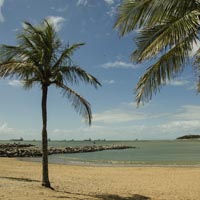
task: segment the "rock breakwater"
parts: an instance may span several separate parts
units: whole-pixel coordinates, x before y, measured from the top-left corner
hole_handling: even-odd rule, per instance
[[[41,157],[42,155],[41,148],[35,146],[30,144],[1,144],[0,147],[0,157]],[[100,146],[92,145],[94,146],[75,147],[55,148],[51,147],[48,149],[48,153],[49,155],[56,154],[78,153],[83,153],[100,151],[107,150],[121,150],[123,149],[136,148],[132,146],[118,145],[104,146]]]

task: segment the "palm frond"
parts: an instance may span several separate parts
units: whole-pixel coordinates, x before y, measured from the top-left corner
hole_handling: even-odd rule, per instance
[[[133,52],[132,56],[132,60],[139,62],[140,62],[153,57],[160,53],[163,49],[164,51],[167,49],[185,40],[188,36],[189,35],[193,34],[194,41],[198,37],[197,35],[199,24],[199,12],[196,10],[193,11],[184,15],[179,18],[171,17],[169,21],[165,23],[160,24],[150,28],[145,28],[141,31],[139,36],[136,40],[137,44],[137,50]]]
[[[46,68],[52,63],[56,61],[51,61],[56,59],[55,55],[61,46],[61,42],[59,38],[58,39],[57,34],[53,27],[45,20],[41,26],[35,27],[30,24],[31,23],[25,22],[26,28],[25,28],[23,33],[17,36],[20,42],[20,46],[25,48],[30,51],[37,56],[37,59],[39,59],[41,64]]]
[[[27,90],[31,89],[36,83],[40,83],[41,82],[37,80],[40,80],[36,77],[32,78],[29,78],[23,79],[22,84],[23,82],[23,88]]]
[[[14,61],[11,60],[11,61],[0,63],[0,76],[4,78],[10,76],[10,77],[15,76],[17,76],[23,79],[28,77],[35,73],[38,74],[38,68],[34,65],[31,63],[26,62]]]
[[[77,112],[85,118],[86,122],[90,125],[91,125],[92,119],[92,113],[89,102],[83,98],[83,97],[73,90],[62,83],[56,82],[55,80],[54,84],[58,87],[61,88],[64,96],[67,96],[70,101],[71,101],[72,105]]]
[[[197,91],[197,93],[200,93],[200,47],[196,52],[194,56],[194,60],[193,64],[194,68],[197,81],[196,87]]]
[[[143,0],[145,1],[137,0],[130,0],[126,1],[123,1],[123,2],[118,9],[119,11],[118,17],[114,27],[119,29],[120,33],[122,36],[129,32],[138,27],[141,27],[144,22],[144,20],[148,15],[148,14],[152,8],[151,6],[154,4],[155,0]]]
[[[49,24],[46,19],[40,26],[35,26],[25,21],[25,27],[22,33],[18,35],[18,45],[16,46],[2,45],[0,48],[0,55],[1,59],[0,64],[0,77],[16,77],[23,81],[23,86],[27,89],[31,88],[35,83],[39,83],[42,86],[48,87],[53,84],[62,89],[63,95],[68,97],[76,111],[83,116],[89,124],[91,124],[92,116],[90,105],[83,97],[67,86],[68,83],[74,83],[80,80],[84,82],[92,85],[96,88],[101,85],[96,78],[79,67],[73,65],[71,57],[76,50],[81,47],[85,43],[80,43],[65,47],[62,45],[53,26]]]
[[[136,99],[138,106],[142,100],[142,102],[147,102],[152,98],[153,92],[155,95],[163,85],[165,85],[168,80],[170,80],[183,70],[186,63],[189,59],[189,54],[191,50],[191,43],[192,37],[188,37],[185,41],[175,46],[162,56],[157,62],[147,69],[146,73],[141,77],[136,87]]]
[[[149,101],[154,93],[156,93],[169,80],[173,78],[182,71],[189,58],[189,55],[194,43],[198,40],[200,8],[200,2],[195,0],[142,0],[144,1],[136,0],[124,0],[120,6],[117,20],[114,27],[118,29],[121,36],[129,33],[135,29],[140,27],[136,41],[137,49],[131,54],[132,61],[139,62],[152,59],[155,63],[149,67],[144,75],[140,79],[136,87],[136,100],[138,104],[141,102]],[[200,61],[200,56],[196,59],[196,63]]]
[[[78,66],[61,66],[56,73],[61,73],[63,77],[63,80],[67,83],[75,83],[77,84],[79,79],[84,82],[90,84],[96,88],[99,86],[101,86],[101,83],[95,77],[88,73],[84,70]]]
[[[74,44],[68,47],[63,50],[62,51],[61,55],[60,56],[55,63],[52,68],[55,69],[56,69],[60,66],[64,64],[72,64],[70,63],[65,63],[66,61],[71,62],[71,56],[73,55],[74,51],[75,51],[81,47],[82,46],[86,44],[84,43],[77,43],[79,44]]]
[[[176,17],[180,16],[184,13],[190,12],[190,11],[198,8],[198,2],[194,0],[189,0],[191,1],[185,0],[142,0],[144,1],[138,0],[124,0],[120,6],[119,7],[119,12],[118,17],[114,26],[115,29],[116,27],[119,31],[121,36],[122,36],[132,31],[136,28],[147,27],[151,27],[156,25],[167,19],[172,16]]]

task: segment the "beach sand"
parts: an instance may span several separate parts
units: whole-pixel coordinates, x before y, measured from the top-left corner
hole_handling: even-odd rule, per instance
[[[52,164],[49,165],[50,179],[55,191],[41,187],[41,163],[20,161],[13,158],[0,158],[0,200],[51,200],[66,199],[83,200],[87,199],[106,200],[144,200],[148,199],[155,200],[200,200],[200,168],[191,167],[119,167],[111,167],[79,166]]]

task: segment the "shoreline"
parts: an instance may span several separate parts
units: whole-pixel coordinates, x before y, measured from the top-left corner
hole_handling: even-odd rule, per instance
[[[123,200],[128,199],[139,200],[194,200],[199,199],[200,193],[199,187],[200,183],[200,168],[189,167],[185,168],[175,167],[112,167],[98,166],[100,167],[90,166],[64,165],[60,164],[49,164],[49,175],[52,186],[55,190],[51,190],[41,187],[41,178],[42,170],[41,163],[20,161],[15,158],[0,158],[0,199],[21,200],[28,200],[26,199],[37,200],[39,199],[44,200],[46,199],[51,200],[63,199],[82,200],[116,200],[118,199]]]
[[[141,164],[117,163],[102,163],[78,161],[70,161],[70,160],[66,162],[53,162],[49,161],[49,164],[62,165],[78,166],[95,167],[124,167],[124,168],[128,167],[132,168],[131,167],[135,168],[140,167],[144,168],[147,167],[147,168],[149,167],[154,168],[152,167],[159,168],[200,168],[200,164],[196,164],[190,165],[191,164],[186,165],[178,164]],[[41,158],[13,158],[19,161],[21,161],[33,163],[41,163]]]

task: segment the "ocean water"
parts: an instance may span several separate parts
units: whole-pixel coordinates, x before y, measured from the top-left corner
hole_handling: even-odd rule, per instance
[[[96,141],[95,145],[124,145],[137,147],[133,149],[115,150],[111,150],[95,152],[85,153],[62,154],[50,155],[49,158],[49,162],[52,163],[73,164],[106,165],[179,165],[186,166],[190,165],[195,166],[200,166],[200,140],[189,140],[185,141],[181,140],[176,140],[172,141]],[[93,141],[49,141],[49,147],[65,147],[69,146],[73,147],[78,146],[90,146],[94,145]],[[41,142],[37,141],[24,141],[20,143],[29,143],[33,144],[37,146],[41,146]],[[26,158],[26,160],[35,161],[40,161],[40,158]],[[0,143],[5,143],[8,141],[0,141]]]

